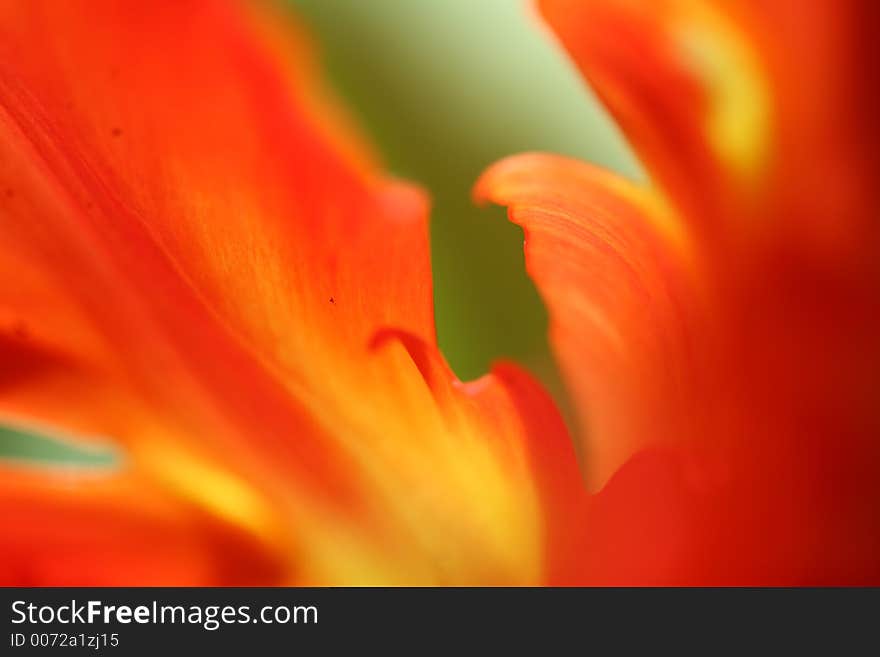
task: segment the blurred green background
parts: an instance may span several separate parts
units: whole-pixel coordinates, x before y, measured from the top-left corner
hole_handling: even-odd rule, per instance
[[[524,270],[521,229],[506,221],[503,208],[475,208],[470,199],[471,188],[481,172],[494,161],[511,154],[537,149],[590,160],[632,177],[641,177],[640,169],[617,130],[584,84],[527,0],[282,0],[312,32],[331,83],[396,175],[421,183],[433,199],[431,227],[437,330],[441,347],[460,379],[481,376],[497,358],[512,358],[534,371],[560,399],[563,393],[546,344],[546,313]],[[0,454],[22,458],[76,458],[76,451],[16,432],[0,430]]]
[[[524,272],[521,229],[505,221],[504,209],[477,209],[470,200],[470,191],[479,174],[490,164],[507,155],[530,150],[549,151],[590,160],[632,177],[640,177],[638,166],[619,133],[580,78],[528,0],[286,0],[316,38],[329,78],[384,156],[390,171],[426,186],[433,199],[431,227],[438,337],[448,359],[460,378],[469,379],[484,373],[492,360],[507,356],[547,374],[546,315],[534,289]]]

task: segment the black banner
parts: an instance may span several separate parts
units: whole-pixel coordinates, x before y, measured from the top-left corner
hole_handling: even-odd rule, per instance
[[[468,653],[478,647],[493,651],[528,648],[540,654],[605,652],[609,649],[640,652],[688,648],[711,654],[726,646],[745,650],[825,648],[838,655],[848,645],[865,654],[877,654],[880,589],[496,589],[436,588],[398,589],[363,588],[193,589],[165,588],[2,588],[5,628],[0,654],[14,655],[36,650],[65,654],[88,652],[116,655],[223,651],[261,650],[329,654],[399,649],[420,653],[439,650]]]

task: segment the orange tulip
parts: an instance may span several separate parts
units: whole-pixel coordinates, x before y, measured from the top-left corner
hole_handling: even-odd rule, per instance
[[[526,262],[551,312],[552,341],[578,407],[588,483],[601,491],[588,496],[567,431],[553,403],[528,374],[506,363],[471,384],[457,381],[437,349],[433,324],[426,201],[420,190],[387,178],[316,80],[303,37],[280,28],[263,9],[213,2],[164,2],[146,12],[139,3],[100,0],[59,2],[0,2],[0,181],[4,247],[0,252],[0,417],[6,423],[59,429],[80,441],[118,444],[125,458],[113,469],[0,465],[0,581],[9,584],[293,584],[858,583],[880,581],[880,448],[877,230],[870,187],[876,170],[871,88],[856,75],[868,3],[816,3],[799,11],[780,2],[722,6],[708,1],[543,1],[542,12],[634,142],[656,183],[642,189],[584,164],[544,155],[523,155],[498,163],[478,182],[477,197],[505,204],[527,233]]]

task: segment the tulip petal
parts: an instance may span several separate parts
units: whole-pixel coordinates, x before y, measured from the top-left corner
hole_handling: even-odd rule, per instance
[[[605,583],[830,584],[875,582],[878,574],[876,397],[878,352],[876,336],[878,227],[876,220],[876,121],[869,117],[877,92],[864,81],[864,31],[877,11],[872,3],[713,2],[709,0],[665,0],[649,3],[626,0],[541,0],[541,10],[576,62],[612,110],[688,230],[693,252],[699,254],[700,295],[681,298],[691,339],[688,356],[677,354],[674,361],[682,366],[682,404],[668,391],[670,415],[641,430],[693,438],[685,447],[648,449],[629,460],[591,503],[588,580]],[[644,401],[630,397],[622,412],[643,418]],[[661,388],[653,368],[628,372]],[[666,322],[652,318],[645,322],[665,331]]]
[[[649,3],[626,0],[584,2],[577,0],[540,0],[541,11],[582,72],[603,99],[657,181],[697,222],[727,210],[722,204],[732,199],[743,187],[757,184],[765,170],[772,108],[759,58],[736,23],[705,0],[667,0]]]
[[[721,241],[721,255],[743,242],[755,253],[762,231],[773,248],[786,243],[808,248],[810,253],[840,257],[880,242],[877,225],[863,209],[871,204],[878,134],[871,117],[877,106],[873,87],[858,76],[866,59],[864,30],[873,23],[873,3],[820,1],[806,8],[791,2],[719,2],[715,0],[539,0],[541,12],[580,70],[612,112],[658,184],[711,243]]]
[[[588,538],[586,521],[588,498],[583,476],[576,459],[572,442],[552,399],[536,384],[532,377],[515,365],[503,363],[494,366],[492,375],[498,381],[518,412],[513,422],[510,415],[498,414],[500,418],[506,418],[508,426],[498,426],[497,433],[501,435],[517,432],[522,434],[528,459],[529,468],[541,506],[544,546],[542,583],[546,585],[570,585],[579,582],[584,575],[584,546]]]
[[[684,428],[671,422],[687,399],[686,393],[695,384],[691,348],[693,302],[697,299],[688,264],[690,256],[685,233],[656,197],[608,173],[582,163],[551,155],[527,154],[500,161],[483,174],[474,192],[477,198],[508,206],[510,220],[524,227],[527,269],[547,305],[550,317],[550,338],[577,408],[590,483],[599,486],[634,451],[648,442],[679,439]]]
[[[579,511],[561,496],[538,493],[535,481],[549,481],[548,468],[565,469],[568,489],[578,474],[563,425],[545,395],[523,375],[493,374],[474,385],[457,383],[437,350],[433,324],[426,202],[421,191],[383,176],[314,81],[301,37],[283,34],[258,11],[234,3],[160,2],[145,13],[140,2],[5,3],[0,6],[0,178],[14,193],[5,199],[2,271],[16,271],[23,287],[0,289],[0,319],[6,320],[3,346],[17,363],[5,372],[0,413],[17,421],[34,421],[120,441],[136,471],[176,498],[272,547],[279,557],[278,583],[535,583],[567,562],[543,539],[561,534],[558,517]],[[538,439],[557,445],[554,459],[532,457]],[[410,338],[376,344],[382,332]]]
[[[585,521],[590,530],[584,553],[585,583],[605,585],[865,586],[880,583],[880,538],[876,518],[877,483],[865,449],[850,452],[829,444],[822,436],[804,434],[803,443],[794,451],[781,451],[768,457],[747,446],[726,455],[723,465],[688,450],[646,450],[635,456],[619,470],[592,502]]]
[[[296,312],[289,336],[306,335],[309,314],[291,288],[304,289],[307,297],[328,281],[306,276],[326,263],[326,276],[350,278],[363,259],[390,255],[380,247],[413,246],[408,259],[387,257],[389,262],[412,262],[428,271],[417,255],[427,251],[423,216],[407,221],[397,213],[424,212],[418,196],[367,180],[359,165],[318,137],[326,128],[307,118],[241,14],[230,6],[207,3],[167,3],[148,17],[133,4],[67,5],[5,3],[3,11],[4,55],[0,89],[4,135],[3,178],[12,195],[6,197],[3,268],[16,273],[21,286],[3,287],[2,311],[12,327],[24,326],[36,356],[47,349],[70,365],[62,375],[88,391],[111,389],[121,393],[93,395],[104,407],[86,412],[93,421],[121,403],[117,397],[138,399],[147,412],[175,416],[190,438],[202,433],[215,449],[231,413],[241,425],[260,415],[275,428],[254,432],[267,445],[278,445],[279,425],[308,426],[304,410],[291,409],[288,391],[275,372],[278,340],[262,323],[271,308],[272,320]],[[358,280],[363,289],[351,290],[350,337],[336,333],[329,342],[345,353],[364,328],[357,307],[395,319],[390,300],[373,296],[408,280],[419,290],[421,277],[404,266],[392,282]],[[344,259],[347,221],[361,226],[352,236],[377,243]],[[327,453],[317,447],[305,470],[320,475]],[[373,221],[399,224],[392,240],[364,224]],[[418,303],[401,292],[408,305],[406,317],[418,322]],[[271,115],[265,108],[274,108],[279,131],[270,141]],[[295,198],[279,198],[273,212],[262,205],[287,191]],[[322,292],[321,307],[326,325],[333,319]],[[106,433],[104,419],[83,433]],[[321,222],[315,206],[328,200]],[[333,267],[325,260],[338,257],[346,266]],[[297,280],[270,285],[286,274]],[[314,447],[297,446],[302,457]],[[351,213],[343,205],[364,205]],[[292,253],[298,243],[307,253]],[[265,339],[256,347],[252,334]],[[63,423],[66,418],[37,417]],[[43,403],[42,415],[55,406]],[[326,253],[337,242],[338,253]]]
[[[122,583],[153,586],[166,584],[213,585],[220,583],[274,581],[279,567],[254,539],[206,517],[197,509],[169,496],[145,479],[131,473],[81,470],[76,468],[38,468],[0,462],[0,507],[6,527],[0,540],[0,581],[4,586],[115,585]]]
[[[67,203],[65,220],[51,216],[54,232],[21,228],[12,237],[32,254],[64,259],[72,270],[105,268],[95,275],[121,276],[123,290],[97,290],[94,279],[83,284],[94,312],[145,285],[164,286],[172,306],[208,306],[229,333],[288,378],[309,381],[362,349],[378,325],[395,325],[429,339],[433,336],[425,204],[418,192],[380,179],[362,160],[340,152],[313,98],[299,98],[306,73],[295,69],[282,76],[270,63],[270,52],[241,26],[242,16],[222,5],[169,3],[148,16],[126,3],[84,7],[31,3],[6,10],[22,14],[7,19],[3,104],[9,128],[23,144],[8,179],[17,192],[11,212],[33,218],[33,197]],[[36,182],[18,180],[36,168],[53,178]],[[67,253],[58,253],[63,226],[71,234]],[[160,267],[179,280],[156,280]],[[54,36],[37,50],[41,33]],[[105,18],[97,23],[87,18],[91,11]],[[100,324],[112,321],[105,307]],[[115,316],[128,307],[109,308]]]

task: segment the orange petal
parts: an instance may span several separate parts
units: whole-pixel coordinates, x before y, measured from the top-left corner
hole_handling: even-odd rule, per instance
[[[15,193],[6,199],[1,270],[20,272],[25,292],[0,290],[0,305],[17,369],[9,374],[0,412],[21,419],[52,423],[121,440],[136,470],[173,495],[273,547],[285,582],[333,583],[535,582],[564,568],[545,538],[560,534],[556,497],[546,498],[534,482],[550,478],[540,468],[565,468],[576,477],[573,457],[560,446],[554,463],[530,458],[535,433],[551,427],[554,445],[567,441],[557,413],[535,385],[491,375],[475,388],[457,384],[440,357],[434,338],[425,200],[418,190],[384,178],[327,105],[311,77],[301,42],[233,3],[161,2],[145,12],[139,3],[99,2],[3,4],[0,10],[0,129],[3,137],[0,176]],[[427,355],[417,363],[403,344],[372,344],[384,330],[409,335]],[[16,326],[25,326],[27,339],[16,338]]]
[[[707,0],[664,0],[660,2],[542,0],[543,12],[588,78],[596,85],[688,226],[705,294],[680,297],[691,339],[687,353],[673,356],[686,384],[677,388],[651,378],[664,367],[627,372],[635,386],[641,378],[669,398],[669,415],[641,429],[703,439],[678,450],[654,450],[638,454],[619,471],[593,503],[589,519],[591,579],[619,583],[857,583],[877,580],[878,529],[875,511],[878,491],[877,343],[877,251],[880,241],[876,220],[876,122],[867,118],[877,93],[864,80],[863,32],[874,9],[870,3],[711,2]],[[635,396],[620,411],[641,419],[645,403]],[[663,331],[668,326],[661,316],[645,321]],[[626,348],[636,350],[640,337],[627,335]],[[626,273],[602,264],[617,280]]]
[[[687,393],[697,385],[692,348],[696,294],[687,262],[691,258],[686,236],[656,198],[607,172],[561,157],[535,154],[512,157],[493,165],[476,184],[476,197],[509,206],[510,220],[524,227],[527,270],[536,284],[549,310],[551,341],[566,378],[579,415],[581,439],[591,483],[599,486],[634,451],[648,442],[679,439],[692,430],[674,421],[688,402]]]
[[[512,404],[517,410],[517,416],[498,414],[506,423],[495,430],[497,436],[521,432],[527,453],[529,468],[539,500],[543,520],[544,560],[542,585],[568,585],[579,582],[584,575],[583,549],[588,539],[586,517],[588,500],[584,480],[576,459],[572,442],[561,418],[551,398],[539,388],[532,377],[516,366],[504,363],[494,366],[492,376],[502,384]]]
[[[771,105],[759,58],[735,23],[705,0],[665,0],[651,3],[623,0],[584,2],[577,0],[540,0],[541,11],[592,85],[607,105],[654,176],[697,222],[727,211],[724,204],[744,187],[758,182],[766,166]]]
[[[384,332],[379,338],[379,345],[396,338],[406,348],[451,427],[463,435],[470,431],[468,424],[475,422],[494,450],[499,450],[498,463],[507,463],[511,474],[530,479],[531,503],[537,505],[542,545],[541,569],[543,583],[553,585],[570,582],[578,577],[581,569],[582,529],[587,506],[587,494],[570,437],[553,400],[528,373],[512,363],[496,363],[490,374],[466,383],[458,381],[438,351],[413,336],[398,332]],[[471,462],[466,450],[450,456]],[[473,482],[482,490],[484,485],[477,476]],[[526,518],[529,514],[524,507],[520,512]],[[483,482],[492,480],[488,477],[483,477]]]
[[[77,229],[109,260],[109,246],[138,251],[137,256],[169,259],[236,335],[283,368],[298,370],[325,355],[311,335],[334,331],[334,349],[361,349],[377,324],[395,324],[429,338],[433,334],[424,201],[416,191],[382,180],[372,167],[341,152],[323,111],[318,114],[314,89],[299,53],[277,52],[281,35],[262,35],[269,27],[248,25],[241,13],[225,5],[165,3],[148,12],[127,3],[89,4],[90,11],[104,18],[99,24],[86,18],[75,3],[62,8],[38,2],[15,8],[6,37],[8,60],[2,101],[9,120],[35,148],[34,161],[47,169],[78,210]],[[39,51],[33,45],[39,33],[53,35]]]
[[[55,6],[41,2],[2,6],[4,64],[0,69],[4,155],[0,172],[6,186],[3,270],[16,272],[20,285],[4,288],[0,306],[8,327],[23,327],[30,345],[18,352],[22,372],[29,356],[48,352],[67,368],[59,374],[44,367],[36,394],[44,397],[75,388],[114,393],[90,395],[88,434],[108,432],[126,441],[143,430],[118,431],[118,416],[131,417],[131,398],[147,416],[158,412],[199,450],[219,448],[242,457],[286,464],[301,460],[299,477],[332,481],[327,451],[316,443],[281,441],[290,426],[309,426],[306,411],[291,402],[288,387],[312,371],[304,354],[315,351],[306,298],[312,300],[329,326],[334,318],[322,290],[319,305],[313,289],[331,282],[307,276],[324,264],[326,277],[353,276],[351,269],[388,254],[381,246],[404,246],[427,276],[426,245],[422,203],[413,195],[369,179],[360,162],[340,153],[324,126],[299,104],[290,83],[241,13],[225,3],[168,3],[148,13],[124,3]],[[368,331],[362,321],[371,313],[396,318],[382,294],[407,280],[420,292],[430,285],[403,265],[400,277],[355,280],[350,296],[349,336],[338,333],[320,345],[343,352]],[[16,404],[11,396],[6,398],[6,413],[37,413],[37,420],[67,423],[69,412],[57,416],[53,402]],[[279,345],[296,344],[291,357],[302,357],[303,371],[277,373]],[[328,252],[343,235],[377,242],[345,258],[346,248]],[[245,425],[268,453],[248,456],[237,432]],[[401,226],[390,240],[365,226],[369,219]],[[401,291],[408,317],[419,325],[418,302]],[[288,314],[290,327],[268,326]],[[69,406],[81,406],[86,395],[78,394]],[[345,266],[334,267],[325,260],[338,257]],[[411,222],[399,215],[418,212]]]
[[[169,314],[203,313],[206,304],[230,333],[287,378],[307,380],[363,348],[378,325],[395,325],[427,338],[433,335],[425,203],[417,192],[382,180],[361,161],[341,152],[313,96],[299,53],[284,53],[290,71],[276,68],[278,35],[255,39],[267,27],[247,27],[243,16],[226,5],[166,3],[147,13],[132,5],[109,3],[82,11],[75,3],[62,8],[40,3],[7,6],[2,102],[16,157],[4,177],[15,192],[9,211],[24,217],[44,216],[35,228],[17,224],[10,238],[30,255],[58,258],[78,275],[54,277],[69,297],[78,293],[107,330],[133,344],[156,317],[138,317],[138,327],[124,326],[125,297],[162,286],[170,309],[151,309],[161,323]],[[40,49],[35,47],[41,33],[53,35]],[[104,17],[98,23],[85,17],[90,13]],[[88,269],[93,279],[79,283]]]
[[[575,564],[570,557],[573,529],[585,510],[584,490],[564,424],[551,400],[528,375],[506,365],[475,381],[463,384],[455,379],[436,347],[404,332],[385,331],[374,342],[375,357],[382,362],[377,386],[367,394],[373,405],[371,412],[383,420],[368,422],[351,408],[343,417],[352,421],[353,448],[364,475],[365,493],[360,521],[370,523],[369,532],[352,535],[350,526],[321,527],[328,517],[308,519],[314,524],[301,538],[314,556],[312,582],[423,584],[513,584],[536,583],[571,576]],[[341,580],[339,574],[341,565],[350,568]],[[347,551],[340,560],[340,545]]]
[[[0,582],[7,586],[162,585],[232,585],[244,582],[274,582],[279,567],[253,538],[208,518],[198,510],[162,492],[148,480],[128,472],[104,472],[62,468],[44,469],[0,463],[0,508],[6,525],[0,541]]]
[[[608,106],[657,181],[696,226],[714,237],[731,230],[736,244],[744,232],[752,250],[757,232],[770,230],[778,242],[792,241],[841,257],[841,248],[858,251],[869,240],[876,246],[880,231],[863,209],[870,206],[878,131],[869,117],[876,104],[872,89],[860,76],[866,60],[864,31],[871,22],[872,3],[819,1],[806,8],[790,2],[719,2],[711,0],[539,0],[541,11],[586,78]]]

